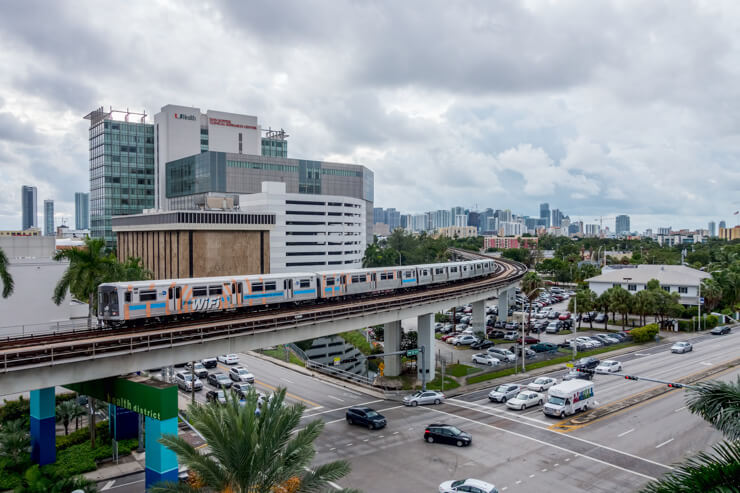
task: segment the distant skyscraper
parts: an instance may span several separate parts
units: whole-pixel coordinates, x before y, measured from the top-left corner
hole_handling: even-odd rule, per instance
[[[719,221],[719,223],[718,227],[721,228],[726,228],[726,222],[724,220],[720,220],[722,221]]]
[[[627,215],[620,215],[616,217],[616,235],[625,234],[630,233],[630,217]]]
[[[373,209],[373,220],[374,224],[383,223],[385,223],[385,214],[383,208],[380,208],[376,207],[374,208]]]
[[[553,227],[560,227],[562,222],[563,216],[562,212],[558,209],[552,209],[551,216],[552,220],[550,224]]]
[[[56,233],[54,227],[54,200],[44,200],[44,236],[54,236]]]
[[[75,229],[80,230],[84,230],[89,229],[89,193],[75,192]]]
[[[33,186],[24,186],[22,188],[22,229],[25,230],[34,227],[38,227],[37,195],[37,188]]]
[[[712,237],[716,237],[716,224],[714,221],[710,221],[708,224],[709,236]]]
[[[548,229],[550,226],[551,217],[550,212],[549,203],[544,203],[540,204],[540,218],[545,220],[546,226]]]

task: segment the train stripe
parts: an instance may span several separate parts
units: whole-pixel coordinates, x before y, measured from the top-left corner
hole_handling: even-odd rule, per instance
[[[401,281],[404,283],[410,282],[414,282],[417,280],[415,279],[408,279]]]
[[[251,295],[246,296],[246,298],[261,298],[270,297],[283,296],[285,292],[281,291],[280,292],[266,293]]]
[[[151,303],[151,308],[164,308],[166,307],[166,303],[153,303],[152,305]]]
[[[296,290],[295,289],[294,294],[298,295],[299,294],[315,294],[317,290],[313,289],[307,289],[305,290]]]

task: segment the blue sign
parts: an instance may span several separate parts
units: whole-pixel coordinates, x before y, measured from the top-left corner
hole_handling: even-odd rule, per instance
[[[699,302],[702,306],[704,303],[704,297],[700,297],[699,300]]]

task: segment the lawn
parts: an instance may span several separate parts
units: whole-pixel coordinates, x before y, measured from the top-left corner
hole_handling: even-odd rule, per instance
[[[481,371],[481,369],[476,367],[471,366],[462,364],[451,364],[446,367],[445,372],[450,375],[456,377],[463,377],[468,375],[474,373]]]
[[[368,355],[372,353],[372,348],[371,344],[367,341],[366,337],[360,329],[356,331],[345,332],[338,334],[341,337],[347,342],[353,345],[365,355]]]
[[[460,386],[460,384],[450,377],[446,375],[444,381],[444,385],[442,388],[441,375],[438,374],[434,379],[426,384],[427,389],[434,390],[450,390],[456,388]]]
[[[285,348],[282,344],[273,349],[265,349],[261,350],[262,354],[280,360],[285,361]],[[305,363],[299,358],[291,351],[289,351],[289,362],[300,366],[305,367]]]

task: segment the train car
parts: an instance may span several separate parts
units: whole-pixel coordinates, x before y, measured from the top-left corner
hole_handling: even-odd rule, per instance
[[[396,289],[400,289],[402,286],[402,272],[403,268],[399,266],[394,267],[385,267],[372,269],[374,272],[376,277],[375,282],[375,291],[383,291]]]
[[[423,265],[417,265],[417,277],[419,286],[424,285],[435,284],[433,283],[444,282],[439,280],[435,280],[434,273],[435,268],[440,269],[439,264],[427,264]]]

